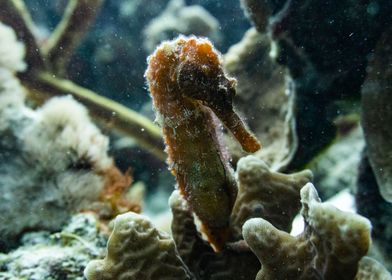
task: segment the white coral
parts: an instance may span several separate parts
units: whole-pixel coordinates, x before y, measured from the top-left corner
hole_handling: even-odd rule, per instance
[[[0,68],[5,68],[12,72],[23,71],[26,67],[24,60],[25,50],[24,46],[21,42],[17,41],[16,33],[9,27],[5,25],[0,22]]]
[[[107,153],[108,149],[108,138],[102,134],[96,126],[91,123],[86,108],[77,102],[70,96],[53,98],[46,103],[42,108],[36,111],[37,112],[34,123],[25,130],[21,136],[25,149],[28,154],[40,159],[41,163],[50,166],[61,166],[65,168],[78,159],[93,163],[96,171],[100,171],[105,170],[113,164],[112,159],[108,157]],[[45,143],[44,147],[41,143]]]

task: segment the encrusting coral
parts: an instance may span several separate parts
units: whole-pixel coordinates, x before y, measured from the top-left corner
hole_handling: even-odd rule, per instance
[[[300,236],[292,236],[285,232],[277,229],[267,221],[260,218],[250,219],[244,224],[243,233],[245,240],[260,260],[262,267],[256,278],[257,280],[288,279],[354,279],[358,271],[358,264],[362,257],[366,255],[371,241],[370,235],[371,225],[367,219],[356,214],[343,212],[325,203],[321,203],[313,184],[309,183],[301,191],[302,213],[305,220],[305,230]]]
[[[300,189],[307,183],[311,181],[312,177],[311,171],[306,170],[288,175],[281,173],[271,171],[267,165],[261,160],[252,155],[239,159],[236,174],[239,188],[237,198],[231,216],[231,227],[237,236],[241,236],[242,226],[248,219],[256,217],[261,217],[273,224],[276,227],[287,232],[290,232],[293,219],[297,214],[301,207],[300,200]]]
[[[169,157],[168,161],[172,172],[176,177],[179,188],[190,204],[193,210],[202,222],[206,233],[217,249],[221,249],[229,237],[229,220],[232,208],[236,197],[237,189],[229,162],[219,141],[220,133],[215,114],[233,134],[247,152],[256,152],[261,146],[257,139],[247,130],[243,122],[233,110],[232,99],[235,93],[235,79],[227,78],[223,70],[220,56],[208,40],[194,37],[181,37],[174,40],[162,43],[149,58],[146,76],[157,113],[157,120],[162,128],[166,144],[166,150]]]
[[[79,213],[71,218],[69,222],[58,232],[53,233],[48,231],[43,231],[27,232],[22,235],[20,247],[6,254],[0,253],[0,279],[5,280],[24,280],[29,279],[44,280],[56,280],[65,279],[80,280],[85,279],[81,273],[91,259],[105,256],[107,236],[99,230],[97,216],[91,213]]]
[[[117,216],[114,222],[114,228],[108,242],[108,253],[104,260],[99,260],[91,261],[86,268],[84,273],[87,280],[110,280],[114,279],[123,280],[172,279],[191,279],[190,273],[178,255],[173,239],[167,234],[156,229],[148,219],[140,215],[131,212]]]

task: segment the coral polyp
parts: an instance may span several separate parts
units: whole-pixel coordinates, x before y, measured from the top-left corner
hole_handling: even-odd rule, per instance
[[[175,175],[180,190],[202,223],[205,232],[214,246],[218,249],[222,247],[229,237],[228,225],[231,212],[237,193],[237,188],[229,162],[220,142],[221,131],[217,116],[233,134],[247,152],[256,152],[261,146],[257,139],[248,131],[240,118],[233,109],[232,99],[235,94],[235,79],[226,77],[222,67],[220,55],[208,40],[194,37],[181,37],[177,39],[162,43],[148,59],[149,66],[145,74],[148,82],[157,116],[157,120],[162,127],[171,172]]]

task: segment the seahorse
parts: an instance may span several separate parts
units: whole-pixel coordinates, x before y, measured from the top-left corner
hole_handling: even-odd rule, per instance
[[[221,56],[208,39],[202,38],[181,36],[176,39],[162,43],[148,59],[148,67],[145,74],[153,102],[158,122],[162,129],[168,156],[169,169],[176,178],[179,190],[188,202],[192,210],[202,223],[202,229],[215,249],[219,251],[230,238],[229,219],[237,194],[237,187],[229,161],[221,140],[221,126],[218,118],[235,137],[246,152],[254,152],[260,149],[261,145],[254,135],[248,131],[244,123],[233,109],[233,98],[235,94],[236,79],[226,76],[223,69]]]

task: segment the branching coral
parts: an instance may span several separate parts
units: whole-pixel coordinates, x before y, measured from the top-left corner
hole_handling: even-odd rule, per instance
[[[229,219],[236,195],[237,189],[228,160],[224,155],[219,140],[219,133],[215,115],[211,111],[211,109],[234,135],[247,152],[256,152],[260,147],[258,140],[246,129],[244,124],[233,109],[232,100],[235,93],[235,80],[225,76],[222,68],[220,56],[208,40],[203,39],[180,37],[176,40],[162,43],[149,58],[146,76],[157,112],[159,122],[162,127],[169,157],[170,169],[176,177],[180,190],[189,202],[193,210],[200,219],[211,241],[217,248],[221,248],[228,238]]]
[[[266,220],[259,218],[249,220],[244,224],[243,231],[244,238],[260,260],[262,267],[257,276],[256,280],[281,279],[354,279],[358,270],[358,263],[367,252],[370,244],[370,223],[367,219],[356,214],[343,212],[325,203],[321,203],[314,187],[309,182],[301,191],[302,212],[306,225],[303,234],[295,237],[277,229]]]
[[[104,260],[98,260],[90,262],[85,270],[85,275],[88,280],[110,280],[114,279],[123,280],[173,279],[191,279],[191,275],[179,256],[174,243],[170,236],[155,229],[148,219],[140,215],[133,213],[126,213],[116,217],[113,231],[108,242],[108,254]]]

